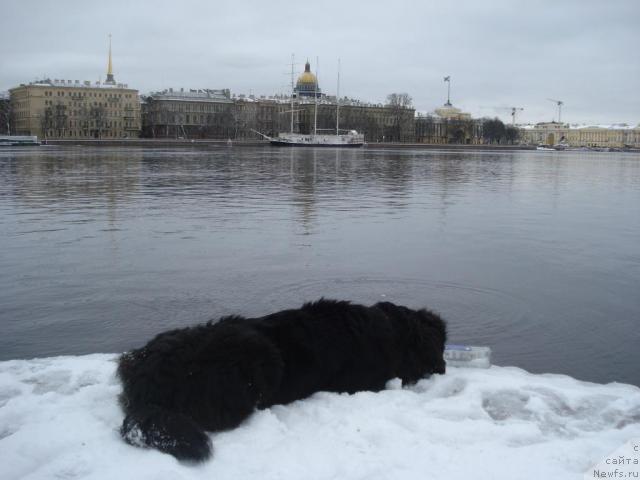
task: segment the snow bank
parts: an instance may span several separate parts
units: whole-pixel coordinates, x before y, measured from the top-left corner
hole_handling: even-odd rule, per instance
[[[115,355],[79,356],[0,362],[0,479],[216,479],[460,479],[582,479],[585,471],[632,438],[640,438],[640,388],[621,384],[597,385],[558,375],[533,375],[517,368],[495,367],[485,370],[451,368],[447,374],[422,381],[410,388],[402,389],[398,380],[390,381],[387,390],[378,393],[364,392],[353,395],[320,393],[302,401],[258,412],[238,429],[213,435],[214,459],[199,465],[186,465],[156,451],[131,447],[123,443],[116,432],[123,418],[116,401],[120,388],[114,376]]]

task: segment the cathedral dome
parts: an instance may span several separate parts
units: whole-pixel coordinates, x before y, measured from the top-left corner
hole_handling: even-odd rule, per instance
[[[305,85],[310,85],[315,86],[317,79],[315,75],[310,71],[310,63],[307,61],[305,65],[305,71],[298,77],[297,84],[298,86]]]
[[[305,71],[298,77],[295,89],[295,92],[300,96],[314,96],[314,93],[320,95],[320,89],[317,85],[317,77],[310,70],[310,63],[307,61],[305,65]]]

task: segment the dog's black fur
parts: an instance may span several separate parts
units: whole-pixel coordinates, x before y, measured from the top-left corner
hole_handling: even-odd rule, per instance
[[[298,309],[286,310],[259,318],[225,317],[217,322],[169,331],[158,335],[144,347],[122,355],[119,361],[118,373],[123,385],[121,403],[126,414],[120,433],[129,444],[156,448],[183,460],[205,460],[212,451],[206,432],[235,428],[256,409],[301,399],[319,391],[348,392],[383,389],[388,380],[398,377],[407,385],[433,373],[445,373],[443,351],[446,338],[446,324],[438,315],[426,310],[415,310],[385,302],[368,307],[347,302],[322,299]]]

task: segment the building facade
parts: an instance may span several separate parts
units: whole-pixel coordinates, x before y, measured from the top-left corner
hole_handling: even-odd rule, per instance
[[[280,95],[270,97],[249,95],[231,95],[228,89],[171,89],[152,93],[144,97],[142,106],[143,136],[153,138],[257,140],[277,136],[279,132],[312,133],[316,127],[319,133],[336,132],[337,98],[321,93],[317,85],[317,78],[310,70],[308,61],[304,71],[299,77],[292,96]],[[339,131],[354,130],[365,134],[365,141],[372,142],[413,141],[415,133],[414,109],[366,103],[344,97],[340,99],[339,112],[340,116]]]
[[[10,97],[8,92],[0,92],[0,135],[9,135],[11,131],[11,122]]]
[[[142,109],[143,127],[143,136],[153,138],[231,138],[232,134],[231,129],[233,110],[233,104],[228,90],[219,90],[205,89],[184,91],[184,89],[175,90],[171,88],[160,92],[154,92],[144,97]]]
[[[316,75],[311,70],[308,60],[303,71],[298,78],[293,91],[293,97],[281,97],[276,99],[278,106],[278,116],[273,126],[277,126],[276,132],[287,132],[292,130],[297,133],[310,134],[315,130],[320,134],[343,132],[347,130],[354,130],[365,135],[365,142],[413,142],[415,134],[414,118],[415,109],[407,107],[367,103],[345,97],[339,98],[321,92]]]
[[[47,79],[21,85],[10,90],[13,125],[12,133],[19,135],[36,135],[42,139],[110,139],[137,138],[140,133],[140,103],[137,90],[129,88],[123,84],[112,85],[96,83]]]
[[[415,137],[415,110],[411,108],[396,108],[379,104],[370,104],[347,98],[341,98],[339,108],[339,125],[337,125],[337,113],[338,107],[335,97],[328,96],[318,100],[316,113],[316,104],[313,100],[294,103],[294,131],[307,134],[313,133],[315,127],[319,133],[335,133],[337,126],[341,132],[348,130],[354,130],[365,135],[365,141],[370,143],[381,142],[413,142]],[[290,105],[280,105],[283,118],[289,119]],[[280,131],[289,131],[291,125],[282,125]]]
[[[415,141],[418,143],[435,144],[479,144],[483,143],[482,125],[482,119],[473,119],[470,114],[464,112],[447,102],[443,107],[437,108],[434,112],[424,115],[419,113],[415,120]]]
[[[281,96],[269,97],[231,96],[228,90],[176,90],[171,89],[146,95],[143,102],[143,137],[160,138],[256,140],[265,139],[263,135],[274,137],[283,132],[312,133],[315,125],[319,133],[335,132],[337,103],[335,97],[324,96],[316,100],[312,97],[295,97],[292,116],[291,97]],[[345,98],[340,101],[340,130],[355,130],[364,134],[367,142],[398,141],[413,141],[415,131],[414,120],[415,111],[411,108],[395,109],[385,106],[365,103]]]
[[[139,92],[115,81],[112,67],[111,48],[110,44],[106,82],[92,83],[88,81],[47,79],[21,85],[10,90],[10,104],[12,123],[12,133],[18,135],[36,135],[41,139],[111,139],[134,138],[139,137],[141,126]]]
[[[640,148],[640,125],[634,127],[625,124],[603,125],[572,125],[554,122],[547,122],[534,125],[521,126],[521,134],[524,142],[533,145],[565,145],[573,147],[612,148]]]

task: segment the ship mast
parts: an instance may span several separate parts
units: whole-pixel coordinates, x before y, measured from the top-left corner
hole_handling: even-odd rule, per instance
[[[314,118],[314,136],[318,135],[317,134],[317,118],[318,102],[317,98],[318,98],[317,92],[318,88],[318,79],[319,61],[317,56],[316,58],[316,75],[315,77],[316,79],[314,87],[314,97],[315,101]]]
[[[292,52],[291,59],[291,109],[290,128],[290,132],[293,133],[294,127],[294,55]]]
[[[338,67],[337,84],[336,105],[336,135],[339,135],[339,117],[340,95],[340,59],[338,59]]]

